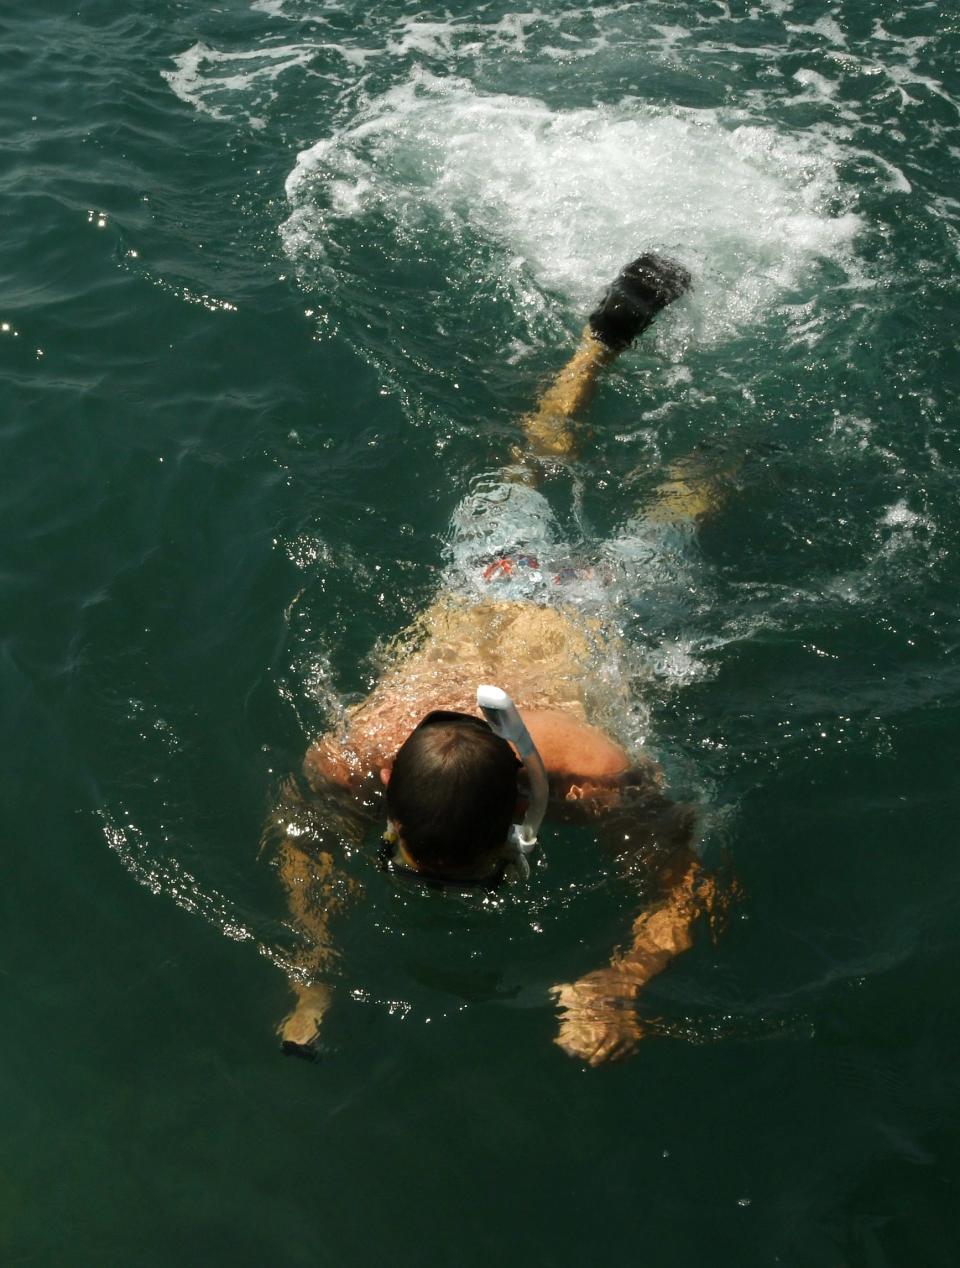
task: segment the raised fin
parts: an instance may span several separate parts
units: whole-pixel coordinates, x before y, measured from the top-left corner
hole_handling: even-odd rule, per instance
[[[622,269],[589,319],[590,328],[596,338],[614,351],[623,351],[647,328],[662,309],[685,293],[691,285],[691,277],[688,271],[676,261],[653,253],[644,253]]]

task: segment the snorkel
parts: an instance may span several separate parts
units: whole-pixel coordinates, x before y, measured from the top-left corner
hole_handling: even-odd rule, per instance
[[[549,792],[548,778],[542,759],[523,720],[508,694],[500,688],[489,685],[480,685],[477,690],[477,703],[492,731],[515,747],[526,769],[530,786],[530,795],[523,823],[512,825],[509,840],[515,851],[515,866],[525,880],[530,876],[528,856],[537,845],[537,835],[546,811]]]

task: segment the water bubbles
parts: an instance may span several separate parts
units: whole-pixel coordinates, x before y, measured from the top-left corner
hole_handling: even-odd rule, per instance
[[[559,111],[531,98],[483,94],[467,81],[417,73],[372,101],[348,124],[301,154],[285,185],[292,212],[281,231],[285,248],[307,286],[321,273],[324,285],[339,284],[330,264],[359,220],[384,217],[402,244],[439,222],[452,244],[480,237],[492,246],[516,311],[529,311],[541,329],[544,300],[559,295],[568,310],[584,312],[629,251],[653,246],[679,255],[698,275],[694,295],[657,327],[656,337],[665,345],[724,341],[768,313],[776,299],[808,284],[819,260],[828,259],[845,271],[852,268],[851,246],[861,224],[857,214],[836,208],[840,196],[834,155],[822,140],[783,134],[721,111],[655,108],[636,102]],[[823,334],[813,322],[804,337],[814,344]],[[362,286],[362,278],[340,277],[341,284]]]
[[[882,526],[901,528],[910,528],[925,522],[923,517],[912,511],[908,508],[905,501],[902,500],[888,507],[881,519]]]

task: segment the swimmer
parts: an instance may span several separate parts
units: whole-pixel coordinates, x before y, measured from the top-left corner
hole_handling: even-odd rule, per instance
[[[490,728],[477,706],[477,686],[494,683],[514,700],[547,772],[551,813],[579,814],[609,825],[627,873],[633,857],[653,851],[659,897],[636,916],[625,948],[614,950],[607,963],[578,979],[552,988],[560,1016],[556,1042],[567,1054],[593,1065],[625,1055],[643,1034],[634,1002],[643,986],[692,944],[692,925],[714,903],[714,887],[692,848],[693,815],[663,797],[661,771],[644,753],[630,753],[591,716],[598,662],[616,652],[613,639],[583,600],[584,587],[596,583],[576,568],[553,560],[557,550],[550,507],[536,487],[543,465],[576,455],[576,416],[588,401],[600,373],[689,287],[690,277],[678,263],[647,253],[623,269],[591,317],[574,354],[522,420],[524,444],[491,483],[465,498],[454,518],[453,562],[445,584],[427,610],[391,645],[387,668],[367,698],[347,711],[342,725],[319,738],[306,754],[303,773],[313,793],[344,796],[361,806],[385,802],[387,866],[435,884],[495,886],[517,857],[510,847],[512,825],[522,819],[531,787],[514,747]],[[333,994],[336,955],[329,926],[355,888],[329,852],[287,835],[279,847],[279,868],[293,916],[308,942],[290,973],[296,1004],[279,1029],[284,1050],[308,1055],[315,1050]],[[672,471],[643,517],[648,533],[691,525],[711,507],[716,495],[711,482],[683,464]]]

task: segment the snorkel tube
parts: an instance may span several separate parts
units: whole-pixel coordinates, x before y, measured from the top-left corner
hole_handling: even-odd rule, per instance
[[[540,755],[521,716],[507,693],[496,686],[482,685],[477,688],[477,704],[494,733],[515,746],[527,771],[530,787],[530,795],[527,810],[522,824],[513,824],[509,840],[515,849],[517,868],[526,879],[530,870],[527,857],[536,846],[538,832],[546,811],[549,791],[547,773]]]

